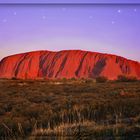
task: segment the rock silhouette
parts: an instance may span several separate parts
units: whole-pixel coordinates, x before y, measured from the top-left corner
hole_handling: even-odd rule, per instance
[[[109,54],[105,54],[94,52],[85,51],[77,50],[66,50],[57,52],[45,51],[38,51],[30,52],[19,54],[14,55],[3,58],[0,63],[0,78],[13,78],[13,77],[21,79],[28,79],[49,78],[95,78],[99,76],[104,76],[108,78],[109,79],[116,79],[118,75],[134,76],[140,79],[140,63],[135,61],[129,60],[125,58],[118,56]]]

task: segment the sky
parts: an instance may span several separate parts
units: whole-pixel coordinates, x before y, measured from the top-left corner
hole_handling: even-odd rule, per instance
[[[59,2],[64,4],[54,5],[47,5],[50,1],[28,0],[21,1],[17,0],[0,0],[0,3],[8,3],[4,5],[0,4],[0,59],[6,56],[19,53],[38,50],[49,50],[54,51],[74,49],[86,50],[96,52],[114,54],[128,58],[133,60],[140,61],[140,17],[139,19],[140,11],[140,5],[136,4],[128,5],[127,3],[131,3],[131,2],[130,0],[124,0],[122,5],[122,0],[113,1],[109,0],[105,1],[110,4],[104,4],[102,0],[98,0],[100,4],[96,5],[97,0],[92,2],[95,4],[90,4],[81,5],[80,3],[92,3],[91,0],[82,1],[74,0],[76,1],[68,0],[66,5],[64,0],[51,0],[52,4],[53,3]],[[44,5],[29,5],[26,3],[47,3]],[[26,5],[19,5],[16,3],[24,3],[25,1]],[[132,2],[137,4],[138,0],[132,1]],[[8,2],[16,4],[10,5]],[[112,4],[116,2],[120,4]],[[74,5],[74,3],[79,3],[79,4]]]
[[[1,3],[140,3],[140,1],[138,0],[0,0]]]

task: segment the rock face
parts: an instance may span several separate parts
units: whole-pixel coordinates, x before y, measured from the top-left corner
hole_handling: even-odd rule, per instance
[[[12,78],[14,77],[22,79],[28,79],[49,78],[94,78],[100,76],[105,76],[109,78],[107,79],[116,79],[118,75],[136,76],[139,80],[140,78],[140,63],[135,61],[129,60],[122,57],[108,54],[104,54],[100,53],[92,52],[77,50],[69,50],[65,51],[54,52],[48,51],[39,51],[31,52],[20,54],[9,56],[1,60],[0,65],[0,78]]]

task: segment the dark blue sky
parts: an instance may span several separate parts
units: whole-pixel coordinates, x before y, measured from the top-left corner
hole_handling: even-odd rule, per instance
[[[135,60],[140,61],[140,17],[139,19],[140,11],[140,5],[122,5],[117,5],[57,5],[54,6],[52,5],[2,5],[0,7],[0,59],[5,56],[12,54],[28,51],[39,50],[53,50],[74,49],[78,49],[94,51],[106,53],[110,53],[123,56]],[[0,2],[17,2],[50,2],[49,0],[48,1],[26,0],[22,1],[16,0],[8,0],[10,1],[1,0]],[[84,0],[63,1],[65,0],[57,1],[58,2],[87,2],[96,2],[91,0]],[[126,3],[131,1],[125,0],[118,0],[114,1],[109,0],[105,2],[121,2]],[[51,0],[51,2],[57,2],[55,0]],[[139,2],[138,0],[132,1],[134,2]]]
[[[140,3],[140,1],[138,0],[0,0],[1,3]]]

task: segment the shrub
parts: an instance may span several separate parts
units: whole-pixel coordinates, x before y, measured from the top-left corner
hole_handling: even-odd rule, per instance
[[[67,81],[66,77],[65,79],[64,77],[62,80],[62,83],[66,83]]]
[[[0,115],[4,115],[5,114],[5,110],[2,108],[0,108]]]
[[[129,81],[132,82],[138,81],[137,80],[137,78],[133,76],[131,76],[130,78],[129,76]]]
[[[16,77],[12,77],[12,80],[17,80],[17,78]]]
[[[93,79],[86,79],[85,82],[86,83],[88,84],[93,83]]]
[[[77,78],[73,77],[69,80],[74,81],[76,81],[76,79]]]
[[[137,78],[133,76],[131,76],[119,75],[117,79],[117,81],[124,82],[133,82],[137,81]]]
[[[107,77],[103,76],[100,76],[96,78],[96,82],[101,83],[107,82],[108,81]]]

